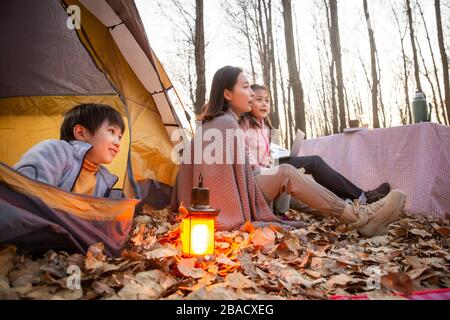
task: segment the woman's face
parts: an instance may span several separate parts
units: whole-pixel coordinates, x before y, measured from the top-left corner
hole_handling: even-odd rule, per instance
[[[249,112],[251,109],[251,104],[253,100],[254,94],[244,73],[240,73],[238,77],[235,85],[232,90],[225,90],[224,95],[225,98],[228,102],[233,112],[238,116],[245,112]]]
[[[258,119],[265,119],[268,114],[270,110],[270,100],[269,95],[267,90],[263,89],[256,89],[255,93],[251,108],[251,112],[254,117]]]

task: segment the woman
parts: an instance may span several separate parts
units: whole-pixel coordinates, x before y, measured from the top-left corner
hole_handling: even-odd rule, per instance
[[[221,210],[216,222],[218,230],[231,230],[243,226],[245,222],[250,221],[257,227],[272,224],[277,224],[287,227],[298,227],[304,225],[297,221],[284,221],[274,215],[268,204],[282,192],[287,192],[293,197],[324,214],[336,217],[340,222],[349,224],[367,236],[386,234],[388,224],[398,219],[406,201],[406,194],[397,190],[391,191],[386,197],[370,205],[348,204],[333,193],[308,177],[292,166],[285,164],[272,168],[263,168],[260,173],[254,177],[248,159],[239,130],[238,119],[242,113],[250,111],[254,94],[242,70],[236,67],[226,66],[216,72],[212,82],[209,100],[202,115],[203,123],[190,143],[189,148],[185,150],[173,194],[171,207],[176,208],[182,203],[189,204],[192,188],[198,185],[199,176],[203,174],[203,184],[210,189],[210,206]],[[216,143],[219,139],[223,143]]]
[[[243,113],[240,120],[240,126],[246,133],[245,137],[246,149],[249,155],[249,160],[254,171],[264,167],[269,167],[273,166],[273,161],[270,150],[270,145],[271,131],[272,127],[268,117],[270,110],[270,98],[268,88],[254,83],[251,87],[255,94],[250,112]],[[364,191],[333,169],[319,156],[305,156],[303,157],[287,157],[279,159],[279,164],[289,164],[298,169],[304,168],[306,174],[311,174],[317,182],[343,199],[359,200],[363,203],[372,203],[379,200],[387,195],[391,189],[389,183],[383,183],[374,190]]]

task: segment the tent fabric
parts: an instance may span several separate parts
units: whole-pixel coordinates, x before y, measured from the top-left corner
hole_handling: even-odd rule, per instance
[[[63,113],[79,103],[97,103],[113,105],[123,116],[127,127],[121,147],[121,152],[109,169],[121,179],[120,186],[127,198],[144,198],[140,205],[144,205],[145,201],[156,203],[159,208],[165,205],[179,168],[171,159],[173,144],[169,135],[187,121],[179,100],[175,110],[168,96],[178,98],[170,80],[149,44],[134,1],[124,0],[18,0],[0,3],[0,40],[2,47],[0,55],[0,134],[2,141],[0,148],[0,243],[13,243],[24,250],[33,249],[60,248],[83,252],[93,243],[104,242],[107,253],[115,256],[119,254],[130,228],[137,199],[115,200],[73,194],[23,177],[8,167],[17,162],[22,154],[35,144],[45,139],[58,138]],[[77,5],[80,13],[80,29],[70,29],[67,24],[71,14],[67,7]]]
[[[28,96],[18,97],[0,98],[0,116],[23,116],[56,115],[61,116],[72,107],[78,104],[85,103],[89,103],[93,101],[97,103],[110,105],[118,111],[122,116],[127,117],[123,103],[117,95],[80,95],[58,96],[47,95],[45,96]]]
[[[145,88],[152,94],[164,94],[165,98],[159,101],[156,105],[160,114],[163,118],[163,123],[167,126],[178,126],[180,122],[175,113],[165,90],[172,87],[170,80],[158,60],[149,46],[147,38],[138,11],[133,1],[111,1],[81,0],[80,2],[106,26],[107,26],[121,52]]]
[[[82,103],[94,102],[111,105],[123,115],[126,124],[125,109],[118,96],[43,96],[41,97],[19,97],[0,99],[0,132],[2,132],[2,142],[0,145],[0,160],[12,167],[30,147],[46,139],[54,139],[59,137],[59,128],[63,118],[61,115],[75,105]],[[119,180],[116,186],[123,189],[128,158],[127,155],[129,147],[130,133],[128,129],[124,133],[121,146],[121,151],[111,164],[104,166],[109,170],[118,176]],[[20,126],[17,125],[19,120]]]
[[[0,126],[0,135],[27,137],[21,144],[21,154],[42,138],[58,138],[48,134],[57,132],[60,121],[49,121],[49,115],[60,115],[84,96],[89,97],[82,102],[104,103],[106,96],[114,97],[114,103],[129,120],[130,138],[130,161],[124,188],[132,191],[130,179],[138,182],[153,179],[164,184],[173,185],[178,168],[171,160],[172,142],[169,135],[180,126],[180,118],[173,109],[166,89],[173,91],[170,81],[149,45],[135,5],[133,1],[111,1],[111,8],[107,1],[68,1],[46,0],[40,1],[21,0],[2,5],[2,17],[19,17],[21,21],[30,21],[23,29],[19,23],[12,23],[13,28],[6,24],[12,19],[2,19],[1,42],[16,40],[16,45],[9,50],[0,52],[0,70],[11,70],[1,75],[0,102],[0,124],[16,122],[15,126]],[[68,14],[64,10],[70,5],[79,5],[81,16],[80,29],[70,30],[66,25]],[[2,151],[0,147],[0,160],[12,166],[20,154],[5,159],[1,155],[11,154],[3,151],[16,141],[7,141]],[[22,124],[25,115],[36,115],[36,122],[30,129]],[[15,84],[14,77],[26,78],[30,85]],[[137,55],[144,64],[138,65],[132,58]],[[113,173],[123,177],[123,170]],[[39,127],[38,123],[47,123],[45,128]],[[129,191],[127,196],[138,196],[133,192]],[[115,28],[107,23],[119,23]],[[74,54],[66,54],[67,49]],[[51,44],[51,48],[47,48],[47,43]],[[21,61],[25,58],[29,63]],[[20,54],[14,55],[15,50]]]
[[[74,32],[65,27],[55,29],[55,25],[66,25],[67,15],[60,6],[49,5],[49,0],[37,1],[17,0],[17,1],[0,1],[0,12],[14,12],[14,14],[2,14],[0,21],[0,37],[2,44],[0,59],[1,70],[0,75],[0,97],[63,95],[73,95],[114,94],[115,92],[104,75],[98,70]]]
[[[66,0],[65,5],[78,5],[81,10],[81,30],[76,30],[82,42],[95,60],[98,67],[105,73],[121,94],[127,107],[131,129],[131,166],[133,170],[134,179],[138,182],[145,179],[153,179],[166,184],[173,185],[178,167],[171,161],[171,151],[173,146],[152,96],[139,79],[122,54],[120,49],[108,28],[77,0]]]
[[[33,253],[52,248],[57,248],[85,253],[90,245],[100,242],[104,242],[106,254],[119,257],[125,243],[132,224],[134,208],[138,201],[133,199],[117,200],[91,197],[67,192],[53,186],[30,179],[0,162],[0,243],[5,243],[17,245],[21,251]]]

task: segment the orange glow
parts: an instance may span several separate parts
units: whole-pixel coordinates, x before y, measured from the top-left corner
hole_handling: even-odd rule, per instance
[[[191,216],[182,220],[181,227],[181,232],[182,250],[184,254],[198,256],[210,255],[214,254],[214,229],[215,227],[214,218],[200,218]]]

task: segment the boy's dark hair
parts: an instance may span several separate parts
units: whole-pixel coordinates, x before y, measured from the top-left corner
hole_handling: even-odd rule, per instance
[[[78,124],[84,126],[93,135],[101,126],[106,119],[109,123],[109,124],[118,126],[124,133],[125,127],[124,122],[120,113],[109,105],[89,103],[90,104],[81,104],[74,107],[65,113],[63,122],[60,129],[60,139],[62,140],[69,141],[76,140],[73,134],[73,128]]]

